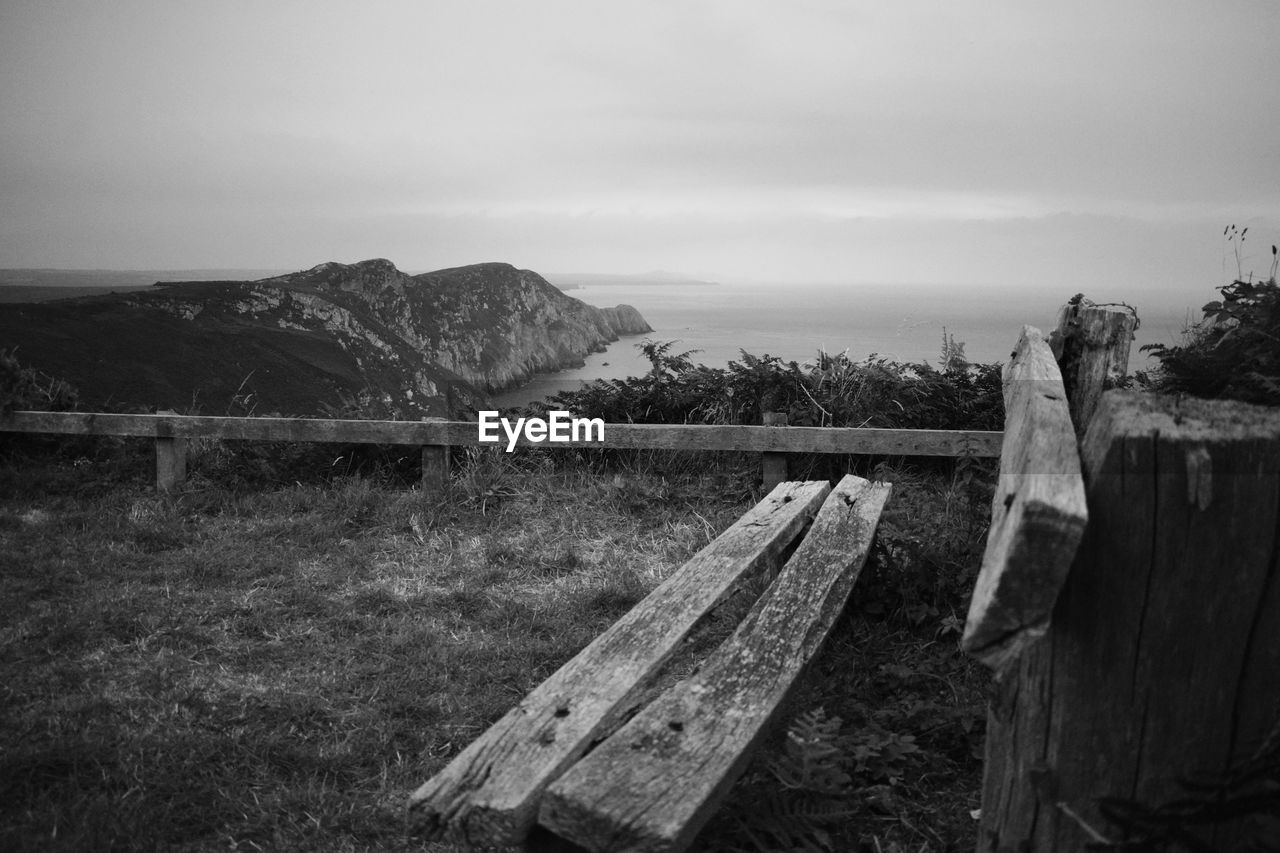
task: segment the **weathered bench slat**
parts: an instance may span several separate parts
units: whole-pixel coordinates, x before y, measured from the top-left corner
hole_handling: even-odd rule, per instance
[[[779,562],[781,552],[795,539],[830,490],[826,483],[783,483],[541,685],[411,796],[409,806],[412,823],[428,838],[445,838],[472,846],[520,844],[536,821],[538,800],[545,787],[584,753],[602,731],[633,709],[628,706],[702,616],[755,569]]]
[[[1087,521],[1086,500],[1074,430],[1058,365],[1039,330],[1026,325],[1004,375],[1006,418],[998,485],[993,499],[992,520],[980,573],[976,582],[961,647],[991,667],[1000,669],[1046,631],[1053,606],[1075,555]]]
[[[677,851],[690,843],[745,768],[753,746],[836,621],[863,566],[890,487],[847,475],[830,495],[798,549],[731,638],[707,659],[698,673],[668,690],[549,787],[542,800],[539,822],[563,838],[592,851]]]

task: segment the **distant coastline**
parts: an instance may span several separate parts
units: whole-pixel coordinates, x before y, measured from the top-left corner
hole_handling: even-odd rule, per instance
[[[235,268],[221,269],[153,269],[131,270],[29,268],[2,268],[0,272],[0,304],[41,302],[90,295],[143,290],[159,283],[205,281],[253,281],[293,272],[285,269]],[[678,273],[657,271],[637,274],[589,273],[563,273],[544,275],[545,279],[561,291],[575,291],[590,287],[720,287],[720,282],[699,279]]]
[[[628,289],[614,286],[608,290],[608,300],[634,305],[654,329],[653,333],[612,343],[607,352],[588,355],[582,367],[536,374],[523,385],[494,396],[500,406],[514,408],[593,381],[643,375],[652,368],[635,345],[644,338],[677,341],[676,351],[693,350],[692,362],[718,368],[742,359],[742,349],[756,357],[768,355],[804,363],[821,350],[831,353],[846,352],[855,360],[876,356],[904,362],[938,363],[944,329],[955,341],[965,343],[965,355],[975,363],[1005,362],[1023,324],[1052,330],[1059,308],[1071,294],[1027,289],[1016,284],[988,285],[977,299],[971,286],[939,284],[797,284],[790,286],[727,284],[717,288],[668,288],[645,282]],[[1131,349],[1130,371],[1152,367],[1141,346],[1152,342],[1173,343],[1205,298],[1198,290],[1172,291],[1135,287],[1099,293],[1098,299],[1125,300],[1137,306],[1142,321]],[[586,286],[579,298],[592,302],[592,286]]]
[[[699,279],[676,273],[656,271],[651,273],[629,274],[595,273],[553,273],[543,276],[551,283],[562,290],[579,289],[586,287],[632,287],[636,286],[657,287],[720,287],[720,282]]]

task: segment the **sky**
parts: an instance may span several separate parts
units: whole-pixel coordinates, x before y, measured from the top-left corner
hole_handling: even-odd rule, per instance
[[[1128,287],[1209,289],[1248,272],[1267,275],[1280,220],[1280,3],[1182,0],[877,2],[846,0],[465,0],[404,2],[115,0],[0,0],[0,267],[297,269],[384,256],[409,272],[496,260],[545,273],[674,271],[722,281],[942,283],[956,286],[1015,285],[1108,296]],[[1223,228],[1250,227],[1243,246],[1224,240]]]

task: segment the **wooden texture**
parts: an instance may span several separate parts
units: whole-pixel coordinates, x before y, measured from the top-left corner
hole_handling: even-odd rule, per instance
[[[816,654],[842,610],[868,554],[879,516],[890,490],[889,484],[872,484],[850,474],[831,492],[802,543],[733,635],[707,659],[696,674],[672,687],[553,783],[543,797],[539,823],[560,836],[591,851],[674,851],[687,847],[745,768],[755,745],[805,667]]]
[[[1126,375],[1137,318],[1131,308],[1120,306],[1097,306],[1084,300],[1067,304],[1060,310],[1057,329],[1051,334],[1050,343],[1061,367],[1070,410],[1077,434],[1083,435],[1093,415],[1103,391],[1118,387]]]
[[[762,488],[766,493],[788,479],[788,472],[787,459],[785,453],[766,452],[762,454]],[[765,412],[762,417],[764,426],[787,426],[787,414],[778,412]]]
[[[1002,433],[995,431],[928,430],[795,427],[781,428],[761,426],[606,424],[603,442],[532,443],[521,436],[517,446],[558,447],[596,447],[638,449],[663,449],[958,457],[956,456],[998,457]],[[86,413],[15,412],[0,416],[0,432],[38,432],[87,435],[131,435],[153,437],[166,427],[177,437],[205,437],[232,440],[334,442],[419,445],[498,446],[479,442],[476,423],[459,421],[428,422],[267,418],[196,417]]]
[[[979,851],[1081,850],[1089,839],[1081,821],[1114,841],[1120,834],[1100,817],[1095,798],[1108,795],[1155,806],[1186,795],[1175,780],[1216,773],[1256,751],[1276,719],[1280,692],[1280,411],[1244,405],[1111,391],[1105,395],[1082,445],[1090,521],[1045,638],[1030,648],[1001,682],[989,718]],[[1200,828],[1210,850],[1244,850],[1242,823]]]
[[[155,442],[156,466],[156,479],[157,489],[162,492],[170,492],[185,483],[187,472],[187,438],[169,436],[166,427],[162,424],[157,430]],[[160,412],[169,415],[176,414],[172,412]]]
[[[421,450],[421,483],[424,491],[438,493],[446,489],[449,484],[449,446],[445,444],[424,445]],[[444,419],[432,418],[423,418],[424,422],[440,422]]]
[[[1001,669],[1046,631],[1056,597],[1064,582],[1087,521],[1087,507],[1074,431],[1057,362],[1039,330],[1027,325],[1004,372],[1005,425],[999,479],[992,506],[992,519],[980,573],[977,579],[962,640],[963,649],[994,669]]]
[[[421,448],[421,482],[423,490],[437,493],[445,489],[449,483],[449,445],[426,445]]]
[[[827,483],[787,483],[780,486],[536,689],[410,797],[410,817],[424,835],[476,846],[521,843],[534,824],[541,792],[611,726],[635,709],[630,704],[697,621],[744,580],[759,571],[776,569],[782,551],[799,535],[829,491]]]

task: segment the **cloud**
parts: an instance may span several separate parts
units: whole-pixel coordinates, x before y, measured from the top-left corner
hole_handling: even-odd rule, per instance
[[[685,264],[741,274],[806,266],[807,274],[835,278],[856,267],[878,276],[902,271],[891,260],[947,231],[953,255],[1028,258],[1009,241],[1027,219],[1047,234],[1059,213],[1167,229],[1270,214],[1280,208],[1280,149],[1271,126],[1280,107],[1280,56],[1269,42],[1280,20],[1278,4],[1161,2],[1059,4],[700,0],[623,5],[592,2],[295,2],[203,4],[150,0],[102,5],[51,1],[4,4],[0,15],[0,162],[0,264],[303,266],[349,252],[466,262],[462,246],[488,260],[528,255],[559,267],[647,269]],[[1129,269],[1141,251],[1072,225],[1082,256],[1106,247]]]

